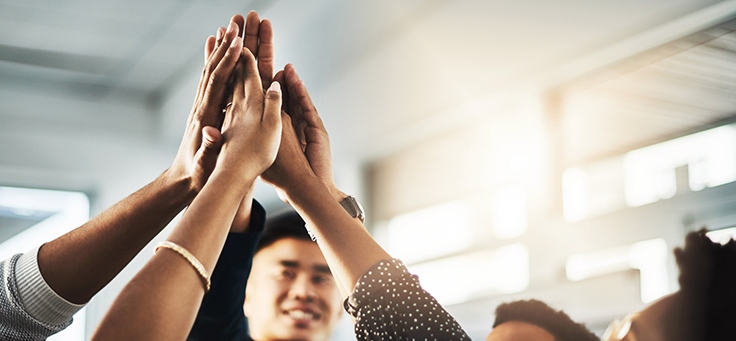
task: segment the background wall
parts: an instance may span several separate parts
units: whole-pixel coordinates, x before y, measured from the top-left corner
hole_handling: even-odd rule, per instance
[[[310,91],[331,136],[337,182],[344,191],[356,195],[369,210],[367,225],[389,250],[417,259],[412,267],[429,274],[444,260],[496,251],[508,245],[523,245],[527,262],[504,264],[509,256],[489,261],[492,266],[529,267],[519,273],[521,291],[499,290],[505,283],[488,284],[464,299],[452,298],[445,303],[475,340],[488,334],[496,304],[513,299],[538,297],[601,332],[609,320],[642,307],[639,270],[629,269],[578,281],[570,280],[565,271],[569,257],[662,237],[669,249],[681,244],[685,233],[706,223],[711,229],[736,225],[732,182],[693,191],[688,185],[695,161],[664,173],[675,181],[675,193],[643,206],[628,205],[625,199],[624,159],[631,151],[733,122],[736,63],[732,21],[736,14],[736,2],[708,0],[606,1],[334,1],[97,1],[75,0],[56,2],[10,0],[0,3],[0,185],[81,191],[89,195],[93,216],[154,179],[170,165],[178,146],[200,74],[203,41],[234,14],[255,10],[274,23],[277,65],[293,62]],[[423,225],[417,231],[416,244],[432,245],[432,231],[443,237],[463,235],[454,249],[420,257],[396,243],[397,217],[420,219],[445,203],[458,203],[467,227]],[[90,334],[118,292],[150,255],[146,250],[91,302],[85,317]],[[574,167],[587,176],[585,215],[565,215],[563,173]],[[273,191],[261,183],[255,196],[271,211],[283,207]],[[671,257],[666,259],[668,291],[676,290],[676,269]],[[337,339],[351,333],[347,324]]]

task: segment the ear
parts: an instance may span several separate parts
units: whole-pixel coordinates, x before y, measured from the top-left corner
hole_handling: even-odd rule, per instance
[[[249,290],[250,286],[246,286],[246,291],[245,298],[243,306],[244,315],[247,317],[251,314],[253,309],[252,306],[251,300],[248,299],[253,296],[248,292],[252,290]]]
[[[244,315],[247,317],[249,316],[251,310],[249,306],[250,306],[249,302],[248,301],[247,296],[243,306]]]

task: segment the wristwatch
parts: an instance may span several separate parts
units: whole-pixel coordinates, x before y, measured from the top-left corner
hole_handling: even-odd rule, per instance
[[[348,196],[339,203],[351,216],[351,217],[360,219],[361,223],[364,223],[365,215],[363,208],[353,196]],[[312,241],[316,241],[316,236],[312,232],[308,225],[306,222],[304,226]]]
[[[355,197],[349,195],[344,199],[340,203],[343,208],[354,218],[358,218],[364,224],[365,217],[365,213],[362,206],[358,202]]]

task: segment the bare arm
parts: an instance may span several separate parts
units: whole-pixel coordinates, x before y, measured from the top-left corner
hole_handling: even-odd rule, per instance
[[[303,83],[298,77],[293,66],[287,65],[284,71],[276,75],[276,80],[282,80],[286,84],[285,105],[288,115],[282,114],[283,129],[281,146],[276,160],[270,169],[263,174],[262,178],[277,188],[289,203],[295,208],[311,228],[344,296],[350,293],[358,280],[369,268],[383,259],[390,258],[389,254],[378,245],[359,220],[351,217],[338,202],[347,196],[336,188],[333,176],[328,135]]]
[[[237,76],[234,89],[233,104],[226,115],[223,125],[224,144],[212,176],[186,212],[168,239],[189,251],[200,261],[208,272],[212,272],[240,202],[252,186],[253,181],[273,162],[278,149],[281,126],[279,115],[281,97],[277,82],[264,95],[253,55],[246,49],[242,49],[242,39],[236,38],[236,45],[227,51],[242,51],[241,60],[234,72]],[[186,337],[192,325],[204,293],[202,282],[199,275],[185,259],[178,254],[169,250],[163,249],[156,254],[122,291],[101,323],[93,339],[106,340],[180,340]]]
[[[190,203],[206,182],[215,165],[221,142],[220,132],[216,129],[221,123],[227,79],[232,71],[220,64],[224,50],[213,53],[216,45],[228,46],[237,34],[236,25],[227,33],[221,28],[218,32],[219,38],[209,37],[206,46],[207,58],[195,100],[181,145],[172,166],[150,184],[110,208],[80,227],[61,237],[44,245],[39,251],[38,260],[41,273],[51,288],[64,298],[74,303],[85,303],[114,278],[141,249],[186,206]]]

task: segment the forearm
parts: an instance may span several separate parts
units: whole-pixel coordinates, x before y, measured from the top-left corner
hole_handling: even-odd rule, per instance
[[[252,213],[253,197],[253,193],[255,185],[255,180],[246,193],[241,201],[231,225],[230,232],[241,233],[246,233],[251,231],[250,224]]]
[[[181,340],[185,339],[193,323],[204,293],[202,280],[196,270],[180,255],[168,249],[160,249],[140,272],[136,275],[120,294],[103,320],[95,335],[95,339],[106,340],[170,340]],[[233,183],[233,177],[222,174],[213,174],[208,183],[192,203],[168,239],[189,251],[205,268],[208,273],[212,273],[221,250],[236,210],[247,186],[239,186]]]
[[[195,194],[188,182],[184,179],[171,179],[166,172],[151,183],[124,199],[78,228],[46,244],[40,249],[38,257],[39,267],[44,279],[57,294],[73,303],[85,303],[115,277],[146,244],[157,234],[191,201]]]
[[[389,254],[381,248],[359,221],[351,217],[343,208],[335,198],[327,186],[313,175],[308,175],[298,180],[299,186],[290,186],[290,190],[286,191],[290,201],[294,207],[298,211],[315,235],[318,243],[334,274],[339,278],[339,283],[342,287],[344,292],[350,293],[358,280],[371,266],[383,259],[390,258]]]

